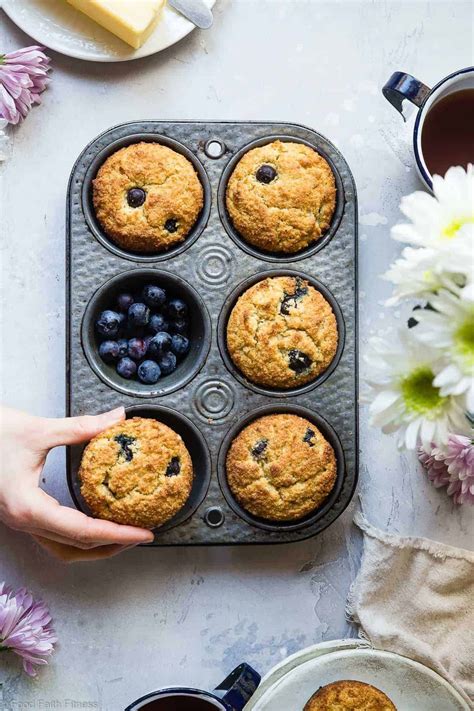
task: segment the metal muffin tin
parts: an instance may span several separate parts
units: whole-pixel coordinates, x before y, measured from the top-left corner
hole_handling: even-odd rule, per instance
[[[98,136],[81,152],[70,177],[67,201],[67,410],[69,415],[93,414],[124,404],[128,416],[155,417],[180,433],[193,459],[195,478],[189,502],[171,521],[157,530],[152,546],[283,543],[305,539],[322,531],[342,513],[352,498],[357,481],[358,453],[357,391],[357,196],[350,169],[339,151],[325,138],[309,128],[295,124],[260,122],[141,121],[119,125]],[[287,391],[259,387],[251,383],[234,367],[226,351],[225,324],[238,295],[261,278],[278,275],[302,276],[315,285],[331,303],[337,319],[340,339],[337,354],[331,366],[313,382]],[[245,243],[232,225],[225,208],[225,186],[235,165],[246,150],[276,140],[303,142],[322,154],[332,167],[336,179],[337,203],[331,226],[321,240],[295,255],[265,253]],[[166,252],[149,256],[128,252],[114,244],[102,230],[95,216],[91,200],[91,183],[103,161],[119,148],[140,141],[157,141],[185,155],[196,168],[204,189],[204,209],[186,240]],[[228,488],[225,473],[225,457],[231,441],[245,425],[260,415],[289,411],[312,420],[334,447],[338,462],[336,486],[324,505],[301,521],[280,523],[259,520],[242,509]],[[145,281],[161,282],[170,292],[184,297],[190,308],[192,350],[175,372],[151,387],[122,379],[99,358],[92,325],[97,312],[113,301],[113,295],[125,285],[141,284]],[[67,462],[68,484],[76,506],[88,513],[77,477],[83,447],[69,447]]]

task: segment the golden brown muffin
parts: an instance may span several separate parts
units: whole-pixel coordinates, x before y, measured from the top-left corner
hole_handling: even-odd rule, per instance
[[[286,389],[302,385],[313,380],[328,367],[335,355],[338,343],[338,332],[336,319],[330,305],[318,290],[299,277],[284,276],[267,278],[257,283],[244,292],[235,305],[228,320],[226,335],[228,352],[234,364],[251,382],[264,386]]]
[[[94,516],[124,524],[133,525],[151,529],[163,524],[174,516],[185,504],[190,494],[193,480],[193,470],[191,458],[180,436],[167,426],[153,419],[135,417],[112,427],[93,438],[84,450],[79,474],[82,495]]]
[[[110,156],[100,168],[93,183],[93,202],[97,218],[108,236],[124,249],[140,252],[154,252],[166,250],[185,239],[195,223],[203,207],[203,188],[194,168],[190,161],[182,155],[167,147],[155,142],[140,142],[121,149]]]
[[[233,441],[227,454],[226,469],[228,484],[237,501],[251,514],[272,521],[288,521],[297,520],[309,514],[321,505],[333,489],[336,479],[336,457],[333,449],[316,427],[310,421],[292,414],[276,414],[259,418],[243,429]]]
[[[344,680],[331,683],[319,689],[310,699],[305,706],[303,711],[397,711],[395,706],[383,692],[371,685],[362,682],[351,680],[346,681]]]
[[[298,252],[317,240],[325,233],[330,225],[336,202],[336,189],[334,175],[327,161],[313,149],[301,143],[276,141],[248,151],[238,163],[229,180],[226,192],[226,206],[234,227],[247,242],[265,251],[288,253]]]

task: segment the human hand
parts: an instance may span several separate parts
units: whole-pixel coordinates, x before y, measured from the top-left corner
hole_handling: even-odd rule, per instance
[[[105,558],[141,543],[147,543],[153,541],[153,534],[148,530],[88,517],[77,510],[63,506],[39,487],[39,481],[48,452],[54,447],[85,442],[125,418],[124,407],[115,410],[100,415],[58,419],[37,417],[8,408],[0,408],[0,519],[12,529],[29,533],[48,551],[65,562]]]

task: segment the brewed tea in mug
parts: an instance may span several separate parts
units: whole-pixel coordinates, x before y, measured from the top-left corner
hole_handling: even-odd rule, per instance
[[[152,701],[141,708],[140,711],[215,711],[223,707],[218,706],[212,701],[186,695],[173,696]]]
[[[425,119],[422,130],[421,142],[423,155],[430,174],[444,175],[450,166],[460,165],[466,168],[469,163],[474,163],[474,89],[464,89],[445,96],[433,104]]]

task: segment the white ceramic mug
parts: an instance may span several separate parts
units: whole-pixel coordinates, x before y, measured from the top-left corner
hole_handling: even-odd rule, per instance
[[[401,72],[395,72],[386,83],[382,90],[385,97],[401,114],[405,118],[403,111],[403,104],[406,99],[419,108],[413,131],[413,146],[416,163],[419,175],[429,190],[432,190],[432,176],[426,164],[422,148],[422,136],[424,123],[430,111],[438,101],[455,92],[467,89],[474,89],[474,67],[469,67],[459,70],[441,79],[434,87],[430,88],[414,77],[409,74]]]

